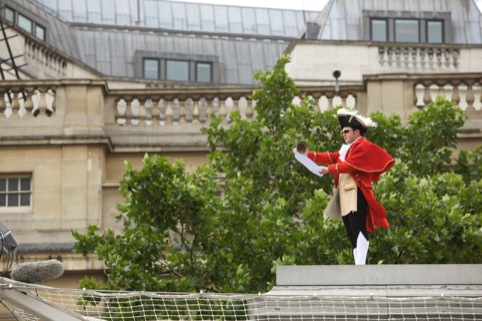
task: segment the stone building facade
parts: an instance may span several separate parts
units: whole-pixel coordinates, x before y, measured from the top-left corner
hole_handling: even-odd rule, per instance
[[[254,72],[272,67],[281,53],[289,53],[292,60],[286,69],[303,93],[314,98],[321,111],[342,103],[368,113],[380,110],[386,114],[397,113],[405,121],[409,114],[425,106],[439,94],[451,99],[470,116],[460,136],[459,148],[471,150],[482,142],[481,100],[482,96],[482,23],[480,11],[471,0],[392,1],[330,0],[322,12],[308,12],[181,3],[159,0],[149,2],[160,14],[153,14],[147,4],[139,11],[140,23],[125,4],[133,6],[132,1],[108,0],[116,5],[111,17],[103,7],[90,8],[92,1],[65,1],[61,9],[56,1],[26,0],[1,0],[1,16],[5,34],[0,49],[2,59],[13,58],[2,65],[0,110],[0,221],[12,231],[20,244],[14,264],[57,258],[65,264],[65,274],[48,285],[78,288],[78,280],[85,275],[102,276],[102,265],[94,255],[86,257],[72,253],[72,230],[85,231],[91,223],[104,228],[118,229],[116,204],[121,201],[118,189],[126,160],[139,168],[146,153],[163,155],[172,159],[183,159],[190,170],[206,161],[207,150],[206,139],[200,132],[213,112],[224,118],[227,127],[230,112],[239,110],[246,120],[254,116],[254,104],[249,96],[258,86],[250,76]],[[341,72],[336,91],[333,73],[336,69]]]

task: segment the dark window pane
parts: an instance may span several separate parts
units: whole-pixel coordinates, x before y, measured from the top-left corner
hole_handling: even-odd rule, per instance
[[[44,28],[40,26],[36,25],[35,28],[35,37],[41,40],[45,40],[45,28]]]
[[[31,189],[30,178],[21,178],[20,181],[21,189],[19,190],[24,191],[30,191]]]
[[[155,59],[144,59],[144,65],[143,70],[145,79],[158,79],[159,77],[159,60]]]
[[[166,76],[167,80],[180,81],[189,81],[189,62],[185,61],[167,60],[166,63]]]
[[[399,19],[401,20],[395,20],[395,40],[398,42],[419,42],[419,20],[405,20]]]
[[[8,191],[18,191],[19,189],[18,182],[18,178],[9,178],[8,181]]]
[[[5,178],[1,178],[0,181],[0,192],[5,192],[6,190],[6,184],[7,182]]]
[[[30,206],[30,194],[28,193],[24,193],[20,194],[20,206]]]
[[[0,194],[0,206],[5,207],[6,205],[6,195],[4,194]]]
[[[211,82],[212,80],[212,65],[209,63],[197,63],[196,66],[196,81],[199,82]]]
[[[18,26],[26,31],[30,33],[32,33],[32,21],[24,16],[19,14],[18,17]]]
[[[428,21],[427,24],[427,42],[430,43],[443,43],[443,25],[442,21]]]
[[[386,42],[387,40],[387,20],[373,19],[371,22],[372,37],[371,41],[381,41]]]
[[[15,207],[19,206],[18,201],[18,194],[9,194],[8,197],[8,206],[11,207]]]
[[[14,22],[14,12],[13,10],[9,8],[5,8],[5,16],[6,20],[12,23]]]

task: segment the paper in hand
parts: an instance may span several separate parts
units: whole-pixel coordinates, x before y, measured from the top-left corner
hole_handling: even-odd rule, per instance
[[[320,177],[324,176],[319,172],[321,172],[322,166],[318,165],[306,156],[302,154],[300,154],[295,148],[293,151],[296,159],[309,170],[314,174]]]

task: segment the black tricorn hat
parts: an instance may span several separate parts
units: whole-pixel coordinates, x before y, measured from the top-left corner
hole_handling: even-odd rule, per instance
[[[378,125],[369,118],[361,116],[356,110],[343,108],[337,111],[337,115],[341,128],[348,127],[355,129],[359,129],[363,136],[368,128],[377,126]]]

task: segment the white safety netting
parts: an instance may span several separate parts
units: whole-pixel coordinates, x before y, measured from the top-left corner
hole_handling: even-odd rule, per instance
[[[294,296],[231,294],[137,292],[79,290],[73,289],[61,289],[20,283],[7,279],[0,279],[0,296],[5,307],[19,320],[41,320],[36,313],[35,309],[39,310],[44,308],[26,304],[24,299],[35,300],[47,307],[65,311],[79,320],[107,320],[124,321],[153,320],[180,321],[189,320],[204,321],[271,320],[275,321],[336,320],[461,320],[482,320],[482,295],[475,297],[420,297],[416,296],[404,297],[356,296],[358,297],[316,295],[310,296]],[[7,291],[19,291],[24,307],[10,299]]]

